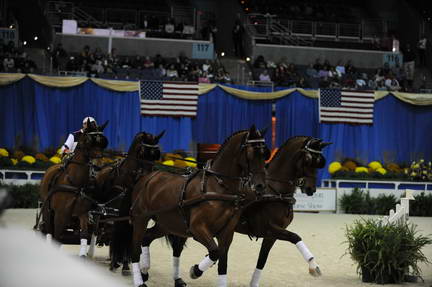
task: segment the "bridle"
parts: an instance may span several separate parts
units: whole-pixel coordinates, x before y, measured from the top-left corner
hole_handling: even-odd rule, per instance
[[[306,176],[297,176],[292,180],[279,179],[271,177],[266,177],[267,180],[275,182],[279,182],[288,184],[292,186],[300,188],[304,187],[306,180],[305,181]],[[322,151],[321,150],[317,150],[310,147],[311,142],[315,139],[311,138],[306,142],[306,143],[303,148],[299,151],[298,152],[299,154],[306,153],[304,157],[313,157],[313,155],[321,155]],[[304,175],[305,173],[305,166],[304,164],[300,173],[296,173],[299,174]],[[296,158],[296,156],[293,157]]]

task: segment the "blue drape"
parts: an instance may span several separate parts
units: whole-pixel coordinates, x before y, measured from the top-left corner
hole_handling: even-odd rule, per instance
[[[140,101],[137,92],[116,92],[100,87],[90,81],[72,88],[54,88],[41,85],[28,78],[9,85],[0,87],[0,147],[14,147],[19,145],[32,146],[36,149],[42,150],[48,147],[59,147],[63,142],[67,134],[80,128],[82,119],[86,116],[94,116],[100,124],[107,120],[111,121],[105,131],[110,148],[126,150],[137,132],[144,131],[157,134],[165,129],[166,133],[161,141],[162,149],[166,152],[178,149],[191,150],[193,143],[222,143],[229,135],[238,130],[248,128],[254,123],[258,128],[271,127],[271,101],[252,101],[244,100],[228,94],[219,88],[199,97],[198,114],[196,118],[144,117],[140,116]],[[391,96],[375,102],[374,125],[320,124],[318,117],[318,101],[295,92],[276,101],[276,142],[278,146],[292,136],[301,135],[318,137],[334,143],[324,153],[328,161],[340,160],[346,157],[352,157],[366,163],[372,160],[378,160],[386,162],[408,162],[422,158],[432,160],[432,106],[417,106],[406,104]],[[252,91],[269,92],[271,88],[238,87],[234,87]],[[320,174],[320,178],[328,176],[327,170],[323,169]],[[269,146],[271,141],[270,129],[266,137]]]
[[[26,78],[22,80],[9,85],[0,87],[0,146],[11,147],[18,145],[33,146],[37,141],[35,130],[35,118],[33,84],[32,80]]]
[[[166,131],[160,142],[161,149],[163,152],[167,152],[177,150],[192,150],[191,142],[192,144],[192,118],[186,117],[179,117],[175,118],[171,117],[142,117],[140,123],[141,130],[157,135],[164,130]]]
[[[320,124],[318,117],[318,101],[304,96],[297,92],[286,97],[276,101],[277,133],[277,144],[279,145],[291,136],[302,135],[318,137],[334,143],[325,150],[324,154],[328,161],[341,160],[347,157],[354,158],[362,162],[367,163],[373,160],[378,160],[384,162],[408,162],[422,158],[432,160],[432,136],[429,132],[432,128],[432,106],[416,106],[407,104],[390,95],[374,103],[374,122],[373,126],[363,125],[335,124]],[[320,171],[320,178],[330,177],[325,169]]]
[[[68,133],[79,129],[82,125],[82,119],[87,116],[92,116],[101,124],[109,119],[109,123],[104,132],[109,140],[109,148],[115,148],[126,150],[140,126],[139,117],[139,99],[136,93],[130,92],[116,92],[102,88],[90,81],[88,81],[79,86],[71,88],[53,88],[34,83],[35,108],[37,123],[36,131],[40,138],[40,147],[44,148],[52,146],[60,146]]]
[[[271,147],[271,101],[251,101],[238,98],[227,93],[218,87],[206,94],[199,97],[198,115],[193,122],[193,138],[198,143],[217,143],[221,144],[226,138],[236,131],[244,129],[249,129],[252,124],[255,124],[257,128],[262,129],[268,127],[266,138],[267,145]],[[270,88],[261,88],[242,86],[231,85],[231,87],[252,91],[271,92]]]

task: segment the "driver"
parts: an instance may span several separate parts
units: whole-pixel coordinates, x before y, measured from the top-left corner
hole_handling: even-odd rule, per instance
[[[79,130],[69,134],[69,135],[66,141],[61,148],[61,155],[64,155],[72,153],[75,149],[79,140],[81,135],[85,132],[89,130],[95,130],[97,126],[97,124],[96,120],[92,117],[86,117],[83,119],[82,126],[83,124],[82,129]]]

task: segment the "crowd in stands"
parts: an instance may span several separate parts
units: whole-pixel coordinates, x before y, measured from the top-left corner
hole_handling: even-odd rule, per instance
[[[111,53],[105,55],[100,48],[91,49],[89,46],[85,46],[79,54],[69,54],[65,50],[59,43],[53,52],[53,61],[54,69],[61,71],[77,72],[90,77],[94,77],[118,79],[135,80],[139,79],[154,80],[189,81],[204,83],[232,83],[232,79],[219,60],[212,61],[206,60],[193,60],[181,54],[176,58],[164,58],[160,55],[142,57],[138,55],[133,57],[127,56],[119,56],[116,49],[112,49]]]
[[[412,89],[412,81],[407,78],[404,69],[398,64],[391,68],[387,62],[382,67],[376,70],[366,69],[359,69],[354,66],[350,60],[345,63],[341,61],[333,65],[327,60],[316,59],[314,63],[310,63],[308,67],[291,64],[282,59],[278,64],[265,60],[263,56],[258,56],[253,64],[254,80],[261,82],[272,82],[278,86],[284,86],[294,88],[334,88],[353,89],[398,91],[401,90],[408,91]]]
[[[35,62],[31,59],[29,57],[26,52],[21,49],[15,47],[14,41],[11,41],[6,44],[2,41],[0,43],[0,59],[1,63],[0,68],[0,72],[9,73],[34,73],[37,69]]]

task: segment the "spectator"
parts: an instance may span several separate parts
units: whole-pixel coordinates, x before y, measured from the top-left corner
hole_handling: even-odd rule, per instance
[[[136,69],[142,69],[143,67],[143,62],[141,56],[137,55],[134,60],[132,64],[133,68]]]
[[[318,78],[318,71],[315,69],[313,64],[309,64],[308,69],[307,67],[305,74],[306,72],[306,75],[310,78]]]
[[[417,46],[419,57],[419,62],[420,66],[425,66],[426,64],[426,60],[427,42],[427,38],[423,34],[421,38],[418,42]]]
[[[149,56],[146,56],[144,61],[143,63],[143,67],[147,69],[153,68],[154,66],[154,64]]]
[[[154,65],[155,67],[159,67],[161,65],[165,66],[165,61],[161,56],[160,54],[157,54],[154,60]]]
[[[126,59],[125,57],[121,65],[121,66],[123,69],[127,69],[132,67],[132,64],[129,58],[130,57],[126,57]]]
[[[9,72],[15,68],[15,62],[10,53],[9,52],[5,58],[4,57],[3,64],[3,68],[5,72]]]
[[[57,70],[63,70],[65,69],[65,65],[67,61],[67,54],[63,47],[61,43],[58,43],[56,47],[53,52],[53,68]]]
[[[233,39],[235,56],[243,58],[243,34],[244,33],[243,28],[239,20],[236,20],[235,24],[233,28],[232,35]]]
[[[356,73],[356,69],[352,64],[351,60],[348,60],[345,66],[345,73],[348,74],[354,75]]]
[[[223,82],[226,83],[231,83],[232,81],[232,80],[229,73],[227,72],[224,73]]]
[[[91,69],[91,73],[97,75],[97,76],[103,73],[104,72],[104,68],[102,64],[102,61],[100,60],[96,60],[96,62],[92,65]]]
[[[386,88],[390,91],[396,91],[400,90],[400,86],[398,81],[394,77],[390,72],[390,75],[385,79],[384,84]]]
[[[403,58],[404,62],[403,67],[407,82],[409,88],[412,88],[414,78],[415,66],[415,54],[413,50],[410,45],[411,44],[407,44],[405,48],[405,49],[402,50],[403,54]]]
[[[263,68],[263,69],[267,68],[267,67],[264,57],[261,55],[259,55],[256,59],[253,66],[256,68]]]
[[[315,61],[315,65],[314,63],[313,67],[317,72],[321,70],[322,69],[322,65],[319,58],[318,57]]]
[[[80,54],[82,60],[89,60],[90,56],[90,47],[87,45],[86,44]]]
[[[179,77],[178,72],[175,68],[174,64],[171,64],[167,70],[166,72],[166,76],[170,79],[177,79]]]
[[[267,70],[265,69],[264,69],[259,76],[259,81],[264,82],[271,82],[271,79],[269,74]]]
[[[166,70],[162,64],[160,64],[156,71],[158,76],[162,78],[166,76]]]
[[[210,83],[210,80],[208,76],[208,72],[206,71],[205,70],[199,78],[198,77],[198,82],[201,83]]]
[[[344,76],[346,72],[345,67],[342,63],[342,61],[339,61],[336,66],[336,68],[335,68],[337,73],[338,73],[339,78],[343,77]]]

